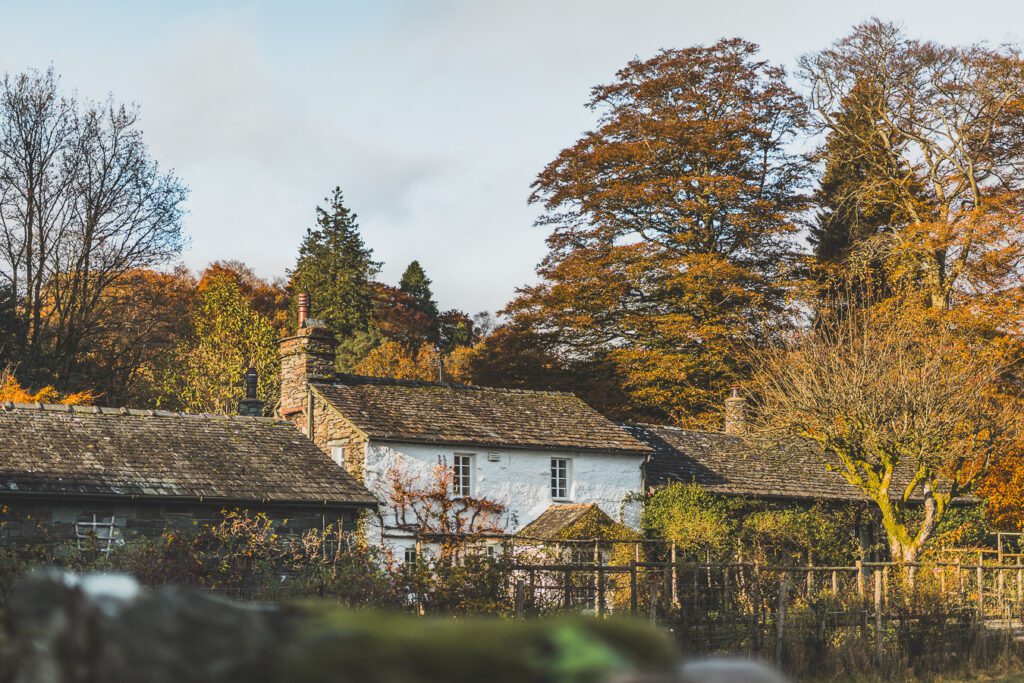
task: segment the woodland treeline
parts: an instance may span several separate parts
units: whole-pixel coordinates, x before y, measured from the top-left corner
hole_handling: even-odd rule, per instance
[[[7,396],[44,396],[203,411],[234,411],[246,366],[260,370],[262,394],[274,404],[277,339],[293,327],[295,294],[306,291],[340,340],[339,371],[574,392],[613,418],[718,429],[727,387],[740,383],[756,406],[758,435],[813,441],[890,516],[894,555],[912,559],[954,498],[984,489],[1006,523],[1019,523],[1019,407],[1024,239],[1024,57],[1017,45],[944,45],[915,39],[896,26],[873,19],[799,62],[791,72],[762,58],[756,45],[736,37],[634,60],[590,93],[596,123],[540,171],[529,193],[550,249],[537,268],[538,284],[523,287],[496,316],[442,309],[419,262],[410,263],[398,286],[386,285],[339,188],[318,207],[292,267],[280,280],[264,280],[242,263],[224,259],[196,275],[173,265],[185,244],[180,223],[188,190],[147,155],[135,110],[112,101],[88,102],[67,94],[52,71],[6,76],[0,88],[0,351]],[[906,501],[923,496],[925,517],[907,518]]]

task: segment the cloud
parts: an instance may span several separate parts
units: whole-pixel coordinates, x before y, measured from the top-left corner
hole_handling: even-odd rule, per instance
[[[118,99],[138,101],[148,144],[162,165],[174,168],[192,189],[186,226],[193,237],[187,263],[198,268],[215,259],[239,258],[269,277],[289,268],[317,203],[338,184],[359,217],[365,239],[385,265],[384,277],[395,282],[408,262],[418,258],[427,268],[441,306],[472,310],[501,308],[518,286],[534,280],[534,267],[544,253],[544,232],[531,226],[538,211],[526,204],[530,183],[547,162],[595,122],[584,106],[593,85],[610,81],[618,68],[634,57],[736,34],[761,43],[768,58],[791,65],[797,54],[822,47],[861,19],[895,14],[890,3],[874,0],[850,4],[797,0],[780,3],[746,0],[723,4],[652,0],[458,0],[383,0],[376,2],[209,3],[186,0],[170,5],[125,2],[81,3],[16,3],[0,25],[0,67],[10,70],[53,63],[67,86],[95,98],[112,91]],[[954,12],[952,2],[916,0],[900,4],[899,14],[911,31],[940,40],[1006,39],[1007,27],[1022,25],[1024,6],[979,0],[971,13]]]

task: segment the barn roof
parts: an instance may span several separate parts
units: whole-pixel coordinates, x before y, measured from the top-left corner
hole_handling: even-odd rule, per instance
[[[33,494],[60,496],[116,496],[291,505],[343,506],[377,504],[366,489],[286,421],[264,418],[57,405],[0,403],[0,495]]]
[[[723,433],[693,431],[672,427],[634,424],[624,426],[628,432],[651,447],[654,451],[646,465],[646,478],[649,485],[661,486],[673,481],[698,484],[710,491],[725,494],[816,500],[867,500],[860,491],[848,483],[841,473],[827,468],[821,456],[809,447],[792,446],[786,447],[756,448],[740,437]]]
[[[313,389],[346,419],[374,440],[537,449],[588,451],[645,455],[649,448],[570,393],[492,388],[449,383],[410,381],[338,374],[332,381],[314,384]]]

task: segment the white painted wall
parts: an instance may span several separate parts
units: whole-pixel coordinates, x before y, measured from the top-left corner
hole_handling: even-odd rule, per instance
[[[536,518],[553,503],[550,493],[550,458],[555,457],[569,458],[571,462],[571,480],[570,503],[595,503],[612,518],[630,524],[635,524],[635,514],[629,510],[623,515],[623,501],[629,494],[641,492],[643,455],[614,455],[567,451],[504,449],[440,446],[405,443],[388,443],[372,442],[367,446],[366,463],[366,486],[383,502],[382,510],[387,508],[389,489],[388,472],[396,468],[417,478],[424,485],[431,481],[432,471],[442,457],[449,467],[455,454],[474,454],[473,496],[490,499],[506,505],[509,511],[505,522],[508,532],[515,532]],[[498,453],[498,462],[490,462],[488,453]]]

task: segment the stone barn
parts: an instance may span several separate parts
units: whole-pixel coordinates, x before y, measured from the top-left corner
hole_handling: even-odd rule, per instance
[[[360,511],[375,508],[377,501],[365,488],[286,421],[271,418],[193,414],[163,411],[53,405],[0,403],[0,501],[9,519],[0,527],[0,538],[8,541],[45,530],[60,539],[87,534],[118,540],[140,535],[159,535],[165,528],[218,519],[221,510],[239,508],[269,514],[285,533],[340,523],[354,529]]]

